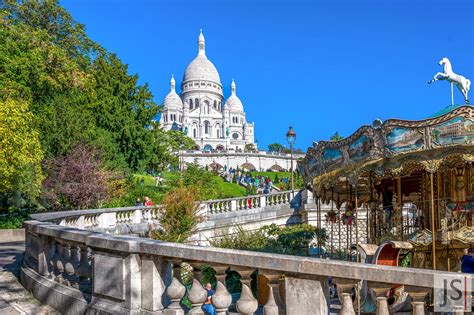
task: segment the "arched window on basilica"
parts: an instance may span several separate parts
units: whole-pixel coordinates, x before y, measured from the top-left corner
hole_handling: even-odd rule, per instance
[[[207,121],[205,121],[204,126],[204,131],[206,135],[209,135],[210,133],[210,123]]]
[[[199,100],[197,97],[195,100],[195,107],[198,108],[199,106]]]
[[[214,105],[213,105],[215,110],[218,110],[217,106],[217,102],[218,101],[214,100]]]
[[[193,108],[193,100],[191,99],[189,99],[189,104],[191,111]]]
[[[209,114],[209,103],[206,99],[206,101],[204,101],[204,112],[205,114]]]

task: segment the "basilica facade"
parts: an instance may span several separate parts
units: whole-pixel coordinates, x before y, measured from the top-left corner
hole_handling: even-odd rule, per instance
[[[206,57],[205,40],[202,30],[198,38],[198,54],[186,68],[181,85],[181,91],[179,96],[176,91],[176,83],[173,75],[170,82],[170,91],[164,100],[160,122],[161,127],[167,130],[180,130],[193,139],[201,150],[236,151],[243,150],[246,144],[254,144],[254,124],[247,121],[242,102],[237,95],[235,81],[231,81],[231,94],[225,101],[222,84],[216,66]]]

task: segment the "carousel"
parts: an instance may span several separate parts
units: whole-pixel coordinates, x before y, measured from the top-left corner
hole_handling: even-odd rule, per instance
[[[435,117],[417,121],[390,119],[383,122],[377,119],[370,125],[363,126],[350,136],[339,141],[326,141],[314,142],[298,166],[307,186],[311,189],[318,200],[317,204],[320,212],[321,205],[329,204],[333,207],[325,219],[337,222],[348,222],[347,218],[356,217],[350,221],[355,230],[355,243],[350,247],[357,252],[354,256],[357,261],[384,265],[412,267],[451,271],[460,271],[461,259],[466,249],[474,247],[474,225],[472,213],[474,209],[474,110],[466,98],[470,83],[464,76],[459,84],[448,76],[449,69],[442,73],[438,73],[432,81],[444,79],[459,87],[464,96],[466,105],[452,106]],[[365,223],[363,227],[368,242],[360,245],[358,234],[362,233],[357,214],[364,213]],[[395,304],[403,304],[402,293],[398,292],[399,299],[395,299]],[[396,292],[404,289],[390,288]],[[450,61],[443,58],[442,63]],[[361,294],[364,301],[364,293],[362,289]]]

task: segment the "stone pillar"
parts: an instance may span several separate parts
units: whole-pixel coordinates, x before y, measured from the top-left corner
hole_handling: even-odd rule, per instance
[[[49,276],[50,272],[50,268],[49,266],[51,257],[50,254],[50,249],[51,245],[52,245],[47,236],[43,235],[40,235],[39,239],[38,254],[38,273],[44,276]]]
[[[251,290],[246,284],[242,284],[242,288],[241,295],[239,299],[236,303],[236,308],[239,313],[245,315],[252,315],[256,311],[258,307],[258,303],[256,299],[254,297]]]
[[[150,312],[161,312],[166,305],[167,300],[165,295],[167,278],[171,272],[171,266],[168,261],[163,260],[160,256],[146,256],[142,258],[141,274],[142,288],[141,286],[142,296],[142,308]]]
[[[232,302],[232,298],[225,286],[222,282],[218,281],[217,283],[217,287],[215,293],[212,298],[212,303],[215,307],[216,309],[217,315],[226,315],[228,310],[228,308],[231,304]]]
[[[412,302],[413,310],[413,315],[423,315],[425,314],[424,307],[424,302]]]
[[[142,291],[141,260],[139,254],[130,254],[127,256],[119,256],[108,253],[99,252],[95,251],[93,258],[93,288],[91,305],[95,312],[100,312],[121,313],[125,310],[129,313],[133,313],[141,309],[142,297]]]
[[[184,311],[181,306],[180,303],[181,300],[184,296],[186,292],[186,289],[176,277],[173,277],[171,284],[167,287],[166,293],[170,299],[171,303],[164,312],[165,315],[184,315]]]
[[[230,211],[234,211],[237,210],[237,201],[234,199],[233,198],[230,202]]]
[[[270,284],[269,287],[269,291],[267,303],[265,304],[263,309],[264,315],[279,315],[279,308],[275,301],[273,288]]]
[[[260,199],[260,205],[259,205],[261,208],[266,207],[266,196],[263,195],[259,197]]]
[[[285,279],[286,303],[286,308],[287,314],[310,315],[324,315],[328,314],[328,310],[327,301],[323,289],[323,278],[317,278],[298,276],[300,277],[286,276]]]
[[[339,314],[342,315],[355,315],[355,312],[353,306],[353,302],[350,293],[342,293],[342,297],[339,299],[342,300],[342,305],[341,310]]]
[[[192,309],[190,310],[188,314],[200,314],[204,315],[204,313],[202,309],[202,305],[206,302],[208,297],[206,288],[205,290],[200,282],[195,278],[193,281],[192,287],[188,294],[188,298],[192,305]]]
[[[215,276],[217,281],[220,282],[224,283],[224,287],[226,283],[226,280],[225,280],[227,276],[226,271],[228,268],[228,266],[224,265],[217,265],[213,264],[212,267],[216,272]]]
[[[453,310],[452,314],[455,315],[460,315],[464,314],[464,308],[461,306],[453,306],[452,309]]]
[[[387,302],[387,298],[385,297],[377,297],[377,306],[376,315],[389,315],[388,305]]]
[[[115,227],[116,225],[116,214],[115,212],[111,212],[109,213],[101,213],[98,218],[98,228],[108,228]]]

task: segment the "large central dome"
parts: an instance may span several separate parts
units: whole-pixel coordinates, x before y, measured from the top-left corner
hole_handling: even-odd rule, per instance
[[[199,80],[211,81],[217,83],[221,85],[220,77],[218,72],[216,68],[210,60],[206,57],[205,50],[205,40],[201,30],[198,41],[198,55],[187,67],[184,74],[183,83],[188,81]]]

